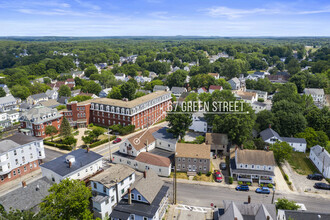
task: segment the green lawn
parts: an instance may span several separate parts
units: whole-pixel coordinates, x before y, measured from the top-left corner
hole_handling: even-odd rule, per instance
[[[302,175],[307,175],[315,172],[319,172],[314,165],[310,160],[307,153],[295,152],[293,152],[291,157],[288,161],[292,168],[298,173]]]

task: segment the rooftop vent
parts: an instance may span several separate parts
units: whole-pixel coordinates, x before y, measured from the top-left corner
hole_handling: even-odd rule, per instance
[[[68,155],[66,158],[66,162],[69,163],[71,162],[72,163],[76,162],[75,161],[75,157],[72,155]]]

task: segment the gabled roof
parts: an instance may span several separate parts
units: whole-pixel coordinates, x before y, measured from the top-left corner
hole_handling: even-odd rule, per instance
[[[202,144],[195,144],[181,143],[177,143],[176,150],[176,156],[179,157],[191,158],[206,159],[210,159],[210,145]]]
[[[222,90],[222,86],[214,85],[210,85],[209,90],[212,90],[210,89],[215,90]]]
[[[161,128],[152,133],[152,135],[153,135],[155,139],[163,140],[170,143],[176,144],[177,140],[178,139],[174,137],[172,133],[167,132],[168,127],[164,127],[162,128]]]
[[[182,93],[187,91],[186,88],[182,87],[172,87],[171,90],[172,93],[178,94],[182,94]]]
[[[205,92],[207,92],[206,88],[204,87],[202,87],[198,89],[201,89]]]
[[[286,137],[281,137],[281,140],[285,142],[292,143],[302,143],[307,144],[306,140],[304,138],[300,138]]]
[[[15,96],[10,95],[9,96],[1,97],[0,100],[0,104],[5,104],[13,102],[15,102],[16,104],[17,100],[13,97]]]
[[[134,159],[137,161],[152,165],[157,166],[165,167],[169,167],[171,163],[169,158],[161,156],[147,152],[142,152]]]
[[[280,211],[284,211],[286,219],[287,220],[291,219],[298,220],[317,220],[321,219],[322,220],[326,219],[330,219],[330,213],[323,213],[318,211],[316,212],[307,211],[297,210],[282,210]]]
[[[86,167],[90,164],[102,159],[103,156],[92,151],[87,152],[87,150],[83,149],[79,149],[66,154],[61,156],[53,160],[41,165],[40,166],[50,170],[58,174],[63,177],[67,176],[68,175]],[[66,157],[70,155],[74,156],[75,160],[76,161],[72,163],[72,165],[70,169],[68,162],[67,164]]]
[[[277,132],[270,128],[268,128],[260,132],[260,134],[261,138],[265,141],[272,137],[276,137],[277,139],[281,140],[281,138]]]
[[[48,97],[45,93],[38,93],[40,94],[36,94],[29,96],[33,99],[36,100],[45,98],[49,98]]]
[[[330,167],[330,155],[328,151],[324,148],[319,145],[315,145],[315,146],[311,148],[311,151],[313,151],[313,153],[317,156],[320,161],[324,161],[324,167],[327,168],[325,167]]]
[[[228,136],[227,134],[213,133],[206,133],[205,139],[205,143],[211,145],[228,145]]]
[[[235,84],[239,84],[240,82],[240,80],[236,77],[235,77],[231,79],[227,82],[234,82]]]
[[[140,177],[137,178],[132,187],[132,188],[137,190],[150,204],[152,203],[156,196],[158,194],[164,183],[162,179],[151,169],[147,171],[146,172],[146,177],[143,176],[139,178]]]
[[[312,95],[324,95],[324,89],[316,88],[305,88],[304,91],[305,94]]]
[[[169,89],[168,86],[156,85],[155,85],[153,89],[153,91],[160,91],[158,90],[167,91]]]
[[[39,141],[43,139],[32,136],[25,135],[21,133],[18,133],[1,140],[0,141],[0,154],[3,153],[7,152],[12,149],[19,147],[19,146],[27,144],[35,141]]]
[[[0,203],[8,213],[11,207],[14,210],[18,209],[19,210],[29,210],[34,208],[38,206],[49,193],[48,191],[52,184],[46,177],[37,180],[31,183],[27,184],[27,186],[25,187],[21,187],[10,192],[1,197],[0,198]]]
[[[159,127],[154,127],[156,128],[152,128],[146,131],[142,131],[129,138],[128,139],[128,140],[133,148],[138,151],[145,147],[145,145],[148,141],[148,145],[155,141],[155,139],[153,135],[151,134],[157,130],[161,128]],[[135,141],[136,139],[141,140],[137,142]]]
[[[274,157],[273,151],[255,150],[250,150],[244,149],[246,150],[238,150],[240,149],[236,150],[237,156],[235,159],[238,164],[247,164],[262,165],[274,166],[276,165]]]

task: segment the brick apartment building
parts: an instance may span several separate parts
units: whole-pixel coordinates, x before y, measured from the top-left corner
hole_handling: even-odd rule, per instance
[[[88,101],[79,102],[79,103],[75,101],[67,104],[66,106],[67,108],[61,111],[61,112],[65,118],[67,118],[69,122],[72,127],[82,128],[83,127],[87,127],[90,122],[90,112],[91,100],[86,100]]]
[[[38,106],[36,107],[29,110],[30,111],[23,112],[21,117],[20,118],[20,126],[19,131],[27,135],[45,138],[47,136],[45,133],[46,127],[52,125],[59,131],[60,127],[62,121],[63,115],[59,113],[56,109],[52,109],[47,107],[42,106]]]
[[[127,101],[105,98],[98,98],[78,103],[76,102],[67,103],[67,108],[60,112],[68,119],[68,120],[73,127],[85,127],[90,123],[91,123],[103,126],[109,126],[117,124],[120,124],[124,126],[131,125],[135,125],[136,128],[143,128],[157,121],[165,119],[166,115],[166,111],[171,103],[171,93],[166,91],[158,91],[133,100]]]
[[[45,157],[44,147],[42,138],[38,138],[18,133],[14,135],[0,141],[0,186],[5,183],[11,181],[36,170],[40,168],[39,166]]]
[[[117,124],[120,124],[124,126],[131,125],[135,125],[136,128],[143,128],[151,125],[155,122],[165,119],[168,107],[171,103],[171,92],[167,91],[157,91],[146,95],[130,101],[119,100],[106,98],[100,98],[91,100],[90,117],[90,122],[94,124],[105,126],[109,126]]]

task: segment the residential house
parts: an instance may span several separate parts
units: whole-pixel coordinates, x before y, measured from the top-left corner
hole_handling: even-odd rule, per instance
[[[228,136],[227,134],[215,133],[206,133],[205,140],[205,142],[207,145],[211,145],[211,152],[212,152],[216,155],[223,155],[227,156],[229,155],[230,145],[228,140]]]
[[[183,70],[190,72],[188,71],[190,71],[190,67],[189,66],[185,66]]]
[[[277,220],[309,220],[330,219],[330,213],[325,213],[317,211],[316,212],[304,210],[285,210],[279,209],[278,212],[277,216]]]
[[[216,80],[219,79],[219,73],[209,73],[207,74],[215,78]]]
[[[0,112],[4,112],[12,110],[18,110],[17,100],[11,95],[7,95],[9,96],[1,97],[0,100]]]
[[[209,89],[209,93],[212,93],[217,90],[220,91],[224,90],[223,89],[222,86],[214,85],[210,85]]]
[[[153,92],[160,91],[170,91],[169,87],[168,86],[156,85],[155,85],[153,89]]]
[[[44,198],[49,195],[49,189],[53,184],[47,178],[43,177],[28,184],[25,182],[22,183],[22,187],[16,189],[11,191],[0,197],[0,204],[4,209],[4,211],[8,212],[13,210],[30,211],[37,213],[39,210],[39,204],[44,201]]]
[[[252,74],[248,74],[248,76],[244,79],[249,79],[253,80],[264,79],[266,75],[269,75],[269,73],[265,72],[255,72]]]
[[[162,130],[158,127],[149,129],[145,132],[140,132],[133,136],[125,140],[119,147],[119,151],[113,154],[113,159],[114,163],[126,164],[135,169],[140,171],[144,171],[152,169],[160,176],[169,176],[171,171],[171,159],[175,152],[172,150],[176,148],[176,142],[174,138],[169,134],[165,134],[167,130]]]
[[[152,79],[148,77],[146,77],[139,75],[140,76],[135,76],[134,79],[139,83],[144,83],[151,82]]]
[[[71,71],[72,78],[77,78],[75,77],[82,78],[84,74],[84,71]],[[79,60],[78,63],[79,65]]]
[[[268,94],[267,92],[258,90],[247,89],[244,91],[252,93],[256,93],[258,94],[258,98],[262,98],[265,102],[267,100]]]
[[[237,98],[242,100],[247,103],[251,104],[258,101],[258,93],[251,92],[235,91],[234,94]]]
[[[153,79],[159,76],[154,72],[149,72],[149,78]]]
[[[107,219],[113,210],[116,204],[120,201],[124,194],[126,194],[128,190],[135,181],[135,170],[125,165],[119,164],[111,164],[109,168],[106,169],[102,172],[90,178],[90,183],[93,196],[92,199],[92,203],[94,215],[95,218]]]
[[[236,77],[233,78],[228,81],[229,85],[230,84],[232,88],[232,90],[239,90],[241,87],[241,81]]]
[[[110,219],[115,220],[130,220],[134,219],[149,220],[160,220],[164,217],[166,210],[168,206],[168,195],[169,187],[164,185],[164,182],[158,177],[156,173],[151,170],[147,170],[141,175],[137,176],[135,181],[131,187],[129,188],[127,193],[114,208],[110,215]]]
[[[249,196],[248,202],[237,202],[224,200],[223,203],[223,208],[218,209],[214,215],[216,220],[226,220],[230,219],[235,220],[253,219],[258,220],[276,220],[277,218],[276,213],[276,209],[275,204],[254,203],[250,203],[251,199]]]
[[[251,104],[253,111],[254,109],[255,113],[259,113],[261,111],[269,109],[267,108],[268,106],[267,104],[263,102],[260,102],[256,101],[258,102],[254,102]]]
[[[280,137],[278,133],[272,129],[270,128],[268,128],[260,132],[260,135],[264,142],[271,144],[273,144],[277,142],[277,141],[282,142],[286,142],[291,146],[292,146],[294,151],[303,152],[307,151],[306,150],[307,143],[305,139],[303,138],[284,137]]]
[[[39,165],[45,157],[44,147],[42,138],[33,137],[18,133],[1,140],[0,143],[0,185],[13,180],[20,178],[25,175],[35,170],[39,169]]]
[[[200,87],[202,88],[198,88],[197,91],[198,94],[204,93],[208,92],[207,91],[205,87]]]
[[[271,81],[269,82],[276,83],[280,83],[282,84],[288,82],[289,78],[289,76],[283,75],[267,75],[266,77]]]
[[[58,183],[67,178],[74,179],[78,179],[83,180],[101,171],[103,166],[102,161],[103,156],[92,151],[91,152],[88,147],[87,150],[83,149],[79,149],[72,151],[69,153],[61,156],[53,160],[48,162],[41,165],[42,176],[46,177],[53,182]]]
[[[183,87],[172,87],[171,89],[171,93],[178,99],[181,95],[182,93],[187,92],[187,89]]]
[[[126,81],[126,75],[123,73],[116,73],[115,76],[116,80],[122,81]]]
[[[46,138],[45,137],[47,136],[45,132],[46,128],[46,127],[51,125],[55,127],[55,128],[59,130],[62,120],[63,115],[59,113],[56,109],[52,109],[47,107],[42,106],[38,106],[33,108],[22,113],[22,114],[20,118],[20,126],[19,131],[24,134],[29,135]]]
[[[304,94],[309,95],[313,98],[313,100],[316,105],[323,106],[325,103],[325,96],[324,91],[323,89],[315,88],[305,88],[304,90]]]
[[[55,90],[47,90],[45,94],[47,95],[48,99],[52,99],[57,100],[58,98],[58,92]]]
[[[48,100],[48,96],[44,93],[40,93],[38,94],[32,95],[28,97],[27,98],[27,103],[31,105],[35,105],[42,101],[46,101]]]
[[[55,108],[60,105],[61,105],[60,103],[53,99],[49,99],[48,101],[43,101],[39,102],[40,105],[50,108]]]
[[[107,97],[110,92],[111,92],[112,88],[105,88],[107,89],[103,89],[99,94],[99,97],[102,98],[103,98]]]
[[[78,90],[72,90],[71,93],[71,97],[74,97],[80,94],[81,93],[81,89],[76,89]]]
[[[178,70],[180,70],[180,68],[176,66],[176,68],[175,66],[172,70],[173,73],[177,71]]]
[[[204,117],[204,114],[202,113],[197,112],[192,114],[192,123],[189,129],[194,131],[195,132],[199,132],[206,133],[208,128],[207,126],[208,126],[207,122]]]
[[[180,105],[183,103],[186,98],[190,93],[191,92],[183,92],[177,100],[177,103]]]
[[[231,176],[236,178],[238,182],[239,181],[246,182],[251,182],[256,181],[260,184],[262,183],[266,184],[270,183],[274,184],[274,179],[275,175],[274,170],[276,165],[274,157],[273,151],[256,150],[244,150],[236,149],[235,153],[235,157],[231,161],[230,169]]]
[[[330,178],[330,155],[329,153],[325,148],[318,145],[316,145],[310,149],[310,153],[309,157],[310,159],[314,164],[320,172],[326,178]]]

